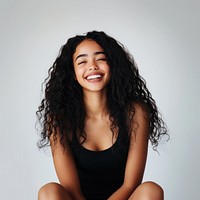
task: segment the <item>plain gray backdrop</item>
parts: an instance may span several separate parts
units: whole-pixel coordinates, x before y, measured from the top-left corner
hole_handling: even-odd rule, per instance
[[[144,179],[158,182],[165,189],[165,200],[187,200],[200,199],[199,186],[200,175],[199,171],[200,167],[199,146],[200,137],[199,130],[200,97],[199,84],[200,68],[199,64],[200,54],[200,2],[196,0],[172,0],[125,0],[121,1],[111,0],[103,0],[99,1],[91,0],[0,0],[0,7],[0,138],[0,200],[37,200],[37,191],[45,183],[57,180],[53,165],[50,151],[38,151],[36,144],[39,137],[35,129],[36,118],[35,113],[42,97],[41,90],[41,84],[46,77],[49,68],[57,56],[60,48],[69,38],[77,34],[81,34],[91,30],[102,30],[118,40],[125,45],[133,55],[140,70],[141,75],[146,79],[149,88],[168,126],[171,139],[167,144],[163,143],[159,148],[159,154],[155,152],[149,146],[149,154]]]

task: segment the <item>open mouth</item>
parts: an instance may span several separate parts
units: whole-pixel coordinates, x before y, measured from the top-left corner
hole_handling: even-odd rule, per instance
[[[88,80],[92,80],[101,78],[103,76],[101,74],[98,74],[94,75],[90,75],[85,78]]]

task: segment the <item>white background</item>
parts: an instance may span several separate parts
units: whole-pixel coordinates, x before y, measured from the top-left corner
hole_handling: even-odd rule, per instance
[[[36,118],[35,113],[41,99],[41,84],[47,75],[47,71],[57,56],[59,49],[69,37],[92,30],[102,30],[115,38],[125,45],[134,56],[142,75],[146,80],[149,88],[168,126],[171,139],[167,144],[162,144],[159,149],[160,154],[155,153],[149,146],[149,155],[144,180],[154,180],[163,186],[166,200],[195,200],[200,199],[199,185],[200,175],[199,171],[200,167],[199,144],[200,138],[199,129],[200,97],[199,84],[200,68],[199,64],[200,54],[200,2],[196,0],[167,0],[125,0],[121,1],[111,0],[103,0],[99,1],[93,0],[17,0],[0,0],[0,7],[0,200],[37,200],[37,191],[44,184],[51,181],[57,181],[50,153],[37,150],[36,143],[39,137],[35,129]]]

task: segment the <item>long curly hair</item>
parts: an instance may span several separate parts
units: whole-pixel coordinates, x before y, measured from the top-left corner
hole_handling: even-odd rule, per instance
[[[148,112],[149,116],[149,140],[155,150],[162,136],[168,135],[167,132],[166,126],[157,108],[155,101],[146,86],[146,82],[140,75],[136,64],[131,54],[127,51],[123,45],[103,32],[93,31],[87,33],[84,35],[78,35],[69,39],[66,44],[62,46],[59,54],[52,66],[48,71],[48,75],[43,84],[45,84],[45,95],[36,113],[39,120],[42,126],[41,134],[41,138],[38,143],[38,147],[41,148],[49,145],[51,136],[56,141],[59,133],[60,143],[65,147],[70,141],[71,136],[79,138],[83,136],[85,142],[87,135],[84,130],[84,128],[86,113],[84,106],[83,99],[82,88],[74,78],[73,55],[76,51],[76,47],[83,41],[87,39],[93,40],[99,44],[104,50],[107,62],[110,67],[111,77],[107,86],[107,108],[109,112],[109,117],[111,124],[110,128],[113,133],[117,130],[124,138],[128,138],[132,131],[131,128],[132,120],[135,113],[133,103],[138,103],[144,106]]]

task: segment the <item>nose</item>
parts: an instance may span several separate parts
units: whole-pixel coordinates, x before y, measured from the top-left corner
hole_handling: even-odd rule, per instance
[[[95,61],[92,61],[89,68],[89,72],[91,70],[98,70],[99,68]]]

